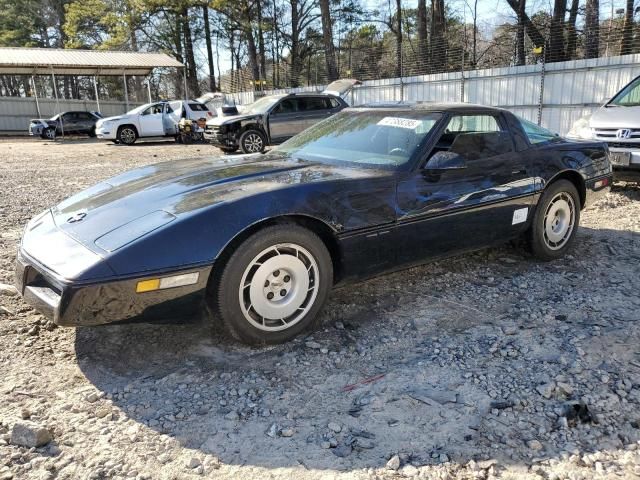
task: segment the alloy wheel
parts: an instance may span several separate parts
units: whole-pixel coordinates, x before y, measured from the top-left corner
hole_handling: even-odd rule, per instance
[[[120,137],[121,141],[126,144],[130,144],[134,143],[136,139],[136,135],[134,131],[130,128],[125,128],[121,130]]]
[[[550,250],[559,250],[570,240],[575,224],[575,204],[572,196],[566,192],[559,192],[550,201],[545,213],[543,234],[545,243]]]
[[[294,243],[286,243],[272,246],[259,253],[249,264],[243,274],[239,288],[240,306],[245,319],[257,329],[269,332],[281,331],[291,327],[303,319],[313,305],[318,293],[319,283],[319,268],[316,260],[308,250]]]
[[[244,147],[247,153],[260,153],[263,149],[263,141],[260,135],[256,133],[249,133],[244,140]]]

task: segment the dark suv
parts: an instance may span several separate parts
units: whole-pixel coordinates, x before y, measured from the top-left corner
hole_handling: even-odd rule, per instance
[[[29,127],[29,134],[33,136],[38,135],[44,139],[55,139],[56,136],[64,134],[86,134],[91,137],[95,137],[96,122],[103,117],[98,112],[80,111],[73,111],[71,112],[65,112],[56,115],[48,119],[31,119]]]
[[[282,142],[320,121],[349,106],[341,96],[360,81],[354,80],[340,80],[330,85],[323,93],[295,93],[266,96],[241,110],[239,114],[230,116],[219,116],[207,122],[204,136],[206,140],[228,153],[234,152],[239,149],[244,153],[256,153],[264,151],[266,146]]]

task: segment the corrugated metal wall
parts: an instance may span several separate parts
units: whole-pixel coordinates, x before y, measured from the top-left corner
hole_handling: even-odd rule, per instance
[[[533,65],[499,68],[411,77],[398,78],[367,81],[352,91],[347,98],[351,105],[402,100],[410,101],[457,102],[463,101],[506,108],[528,120],[536,122],[541,111],[541,124],[555,132],[566,134],[576,120],[594,110],[640,73],[640,54],[621,56],[553,63],[545,65],[542,105],[540,105],[543,69],[542,65]],[[253,99],[252,91],[230,95],[240,104],[250,103]],[[266,92],[273,93],[311,91],[323,90],[323,86]]]
[[[57,106],[55,99],[39,99],[40,111],[41,115],[38,115],[35,99],[34,97],[25,98],[21,97],[0,97],[0,132],[8,132],[27,133],[30,118],[49,118],[59,112],[78,110],[97,111],[97,106],[94,101],[72,100],[61,100]],[[100,101],[100,107],[101,113],[105,116],[119,115],[127,111],[125,102],[105,101]],[[130,103],[129,108],[133,108],[138,104]]]
[[[595,110],[601,103],[609,98],[640,73],[640,54],[546,64],[544,71],[542,65],[497,68],[480,70],[368,81],[353,90],[347,98],[351,105],[400,100],[442,102],[466,102],[503,107],[533,122],[537,122],[539,111],[541,115],[541,124],[555,132],[565,134],[577,119]],[[6,98],[0,98],[0,131],[25,131],[30,118],[38,117],[34,98]],[[60,102],[60,110],[96,110],[96,102],[72,100]],[[105,116],[121,114],[126,110],[123,102],[101,102],[101,110]],[[55,100],[40,99],[41,117],[51,117],[56,111]],[[227,95],[239,104],[246,104],[254,101],[254,92],[241,92]],[[322,91],[324,85],[268,91],[264,94],[292,92]]]

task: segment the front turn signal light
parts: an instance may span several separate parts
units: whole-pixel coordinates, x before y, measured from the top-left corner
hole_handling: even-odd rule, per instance
[[[160,279],[150,279],[148,280],[139,281],[136,286],[136,293],[142,293],[157,290],[160,288]]]
[[[199,272],[176,275],[172,276],[139,281],[136,286],[136,292],[141,293],[153,291],[162,289],[166,289],[196,284],[199,279]]]

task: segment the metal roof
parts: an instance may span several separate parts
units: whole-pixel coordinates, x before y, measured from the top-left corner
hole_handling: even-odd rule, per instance
[[[148,75],[154,68],[163,67],[180,68],[185,67],[182,63],[163,53],[153,53],[91,50],[59,49],[37,48],[0,48],[0,74],[52,74],[93,75],[97,74],[102,75]]]

